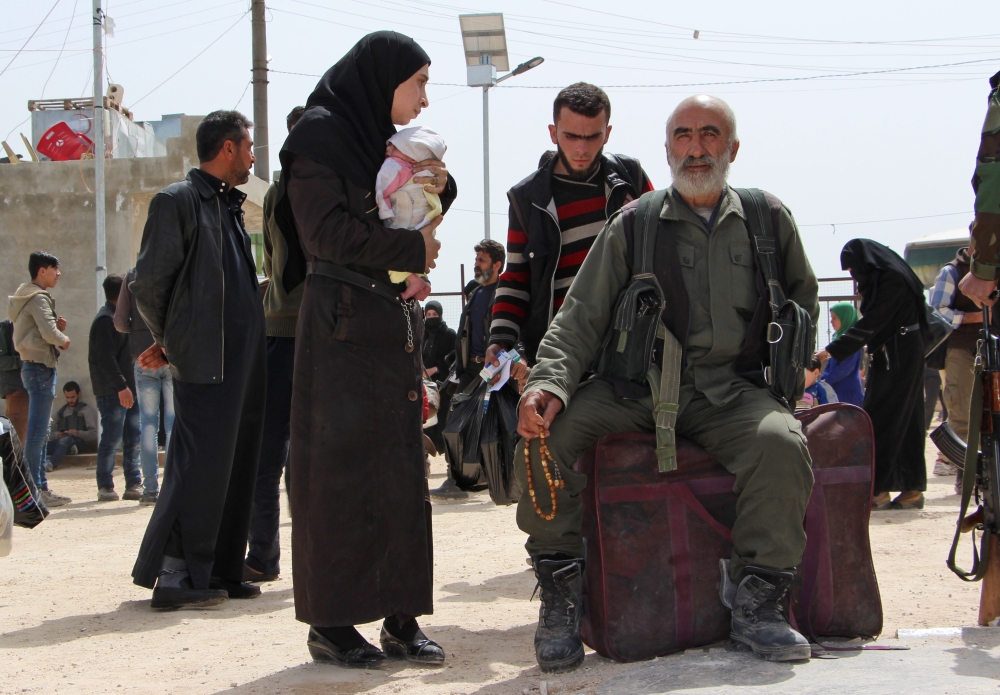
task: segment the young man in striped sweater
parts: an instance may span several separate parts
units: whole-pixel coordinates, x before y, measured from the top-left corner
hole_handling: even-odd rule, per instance
[[[654,188],[637,160],[622,155],[604,154],[603,149],[610,135],[611,103],[604,91],[593,85],[581,82],[563,89],[555,99],[550,136],[558,151],[546,164],[509,190],[509,222],[506,271],[501,275],[496,293],[487,359],[495,363],[498,351],[522,344],[527,362],[533,364],[538,346],[554,315],[560,308],[567,292],[598,234],[609,217],[627,203]]]

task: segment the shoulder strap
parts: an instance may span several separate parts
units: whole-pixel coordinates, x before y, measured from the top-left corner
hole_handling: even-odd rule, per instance
[[[754,188],[734,188],[741,201],[746,219],[748,230],[752,239],[753,249],[758,261],[758,265],[764,277],[769,292],[772,311],[776,311],[784,300],[784,295],[778,275],[776,254],[777,248],[770,207],[762,191]]]
[[[982,387],[983,366],[981,359],[977,359],[974,373],[973,388],[969,420],[968,436],[962,475],[962,492],[959,512],[955,532],[947,560],[947,566],[963,581],[972,582],[982,580],[989,566],[991,539],[990,530],[982,532],[980,549],[976,548],[975,534],[973,532],[973,564],[968,572],[956,564],[956,554],[963,531],[963,525],[976,484],[977,459],[979,455],[982,414],[983,408],[978,406],[983,400]]]
[[[638,201],[635,220],[633,228],[633,279],[637,279],[641,275],[648,275],[652,272],[657,230],[660,215],[668,189],[662,189],[642,195]]]

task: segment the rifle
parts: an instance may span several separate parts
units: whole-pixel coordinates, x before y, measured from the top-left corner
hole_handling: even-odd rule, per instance
[[[962,467],[962,498],[955,534],[947,561],[948,567],[963,581],[984,581],[981,596],[979,622],[984,625],[1000,616],[1000,339],[990,331],[990,308],[983,304],[983,326],[978,346],[969,422],[969,443],[978,441],[979,446],[966,446],[946,422],[932,433],[931,438],[940,451],[953,462]],[[973,543],[973,563],[969,572],[956,565],[955,558],[961,535],[971,531]],[[969,505],[974,496],[978,509],[968,515]],[[980,534],[978,548],[976,541],[977,530]]]

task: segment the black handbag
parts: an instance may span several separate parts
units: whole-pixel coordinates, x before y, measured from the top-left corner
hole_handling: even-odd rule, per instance
[[[808,312],[792,300],[786,298],[778,277],[775,234],[767,200],[759,189],[738,189],[733,189],[741,199],[759,268],[765,280],[768,300],[771,310],[771,322],[767,325],[767,335],[769,363],[764,368],[764,378],[769,391],[791,410],[805,391],[805,368],[810,363],[815,347],[815,328]]]
[[[660,212],[665,200],[667,188],[642,195],[638,201],[633,229],[633,274],[630,282],[621,292],[616,302],[611,324],[591,367],[592,371],[602,377],[645,384],[648,371],[652,362],[658,328],[664,308],[664,295],[653,271],[653,260]]]
[[[954,327],[951,323],[934,308],[925,303],[925,320],[922,326],[922,336],[924,341],[925,351],[925,358],[929,357],[931,354],[947,340]]]

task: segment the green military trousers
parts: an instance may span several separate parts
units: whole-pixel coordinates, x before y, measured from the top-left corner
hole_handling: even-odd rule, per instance
[[[730,568],[733,581],[740,581],[747,564],[783,570],[798,566],[806,543],[803,521],[813,482],[810,458],[799,422],[763,388],[743,392],[724,406],[716,407],[697,392],[677,418],[676,434],[701,445],[737,478],[733,490],[738,497],[736,521],[732,530],[734,546]],[[553,521],[544,521],[535,511],[528,491],[522,440],[515,457],[515,471],[523,492],[517,507],[517,524],[529,537],[525,547],[531,556],[563,553],[576,558],[585,555],[581,527],[583,509],[580,494],[586,486],[586,475],[572,470],[572,465],[591,444],[607,434],[626,431],[654,432],[651,396],[639,401],[616,398],[611,384],[595,379],[580,386],[565,410],[553,421],[546,443],[567,485],[557,492],[558,510]],[[531,456],[536,499],[543,513],[551,510],[550,495],[538,455],[538,440],[533,440]]]

